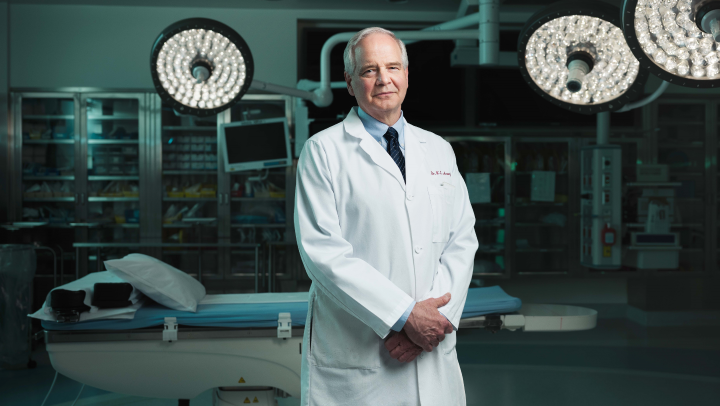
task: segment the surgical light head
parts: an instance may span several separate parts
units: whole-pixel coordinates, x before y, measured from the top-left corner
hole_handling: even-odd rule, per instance
[[[639,63],[630,50],[619,27],[619,10],[605,3],[585,0],[579,1],[575,0],[555,3],[540,11],[530,18],[521,32],[518,42],[518,57],[521,73],[531,87],[545,99],[569,110],[588,114],[616,110],[642,94],[647,74],[641,72]]]
[[[625,37],[633,52],[640,61],[643,68],[647,69],[665,81],[684,86],[699,88],[720,86],[720,47],[718,43],[720,39],[720,0],[624,0],[622,10],[622,26]]]
[[[253,60],[247,44],[238,33],[222,23],[210,19],[194,18],[180,21],[169,26],[157,38],[151,50],[151,69],[154,85],[162,99],[180,113],[207,116],[216,114],[230,107],[239,101],[249,88],[253,75]]]

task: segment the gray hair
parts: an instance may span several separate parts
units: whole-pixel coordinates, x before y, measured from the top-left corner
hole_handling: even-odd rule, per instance
[[[380,33],[391,36],[397,43],[401,50],[402,56],[402,61],[404,69],[407,69],[408,65],[408,58],[405,45],[401,40],[397,38],[393,32],[379,27],[370,27],[362,30],[355,34],[348,42],[343,54],[344,66],[345,71],[352,76],[355,72],[356,68],[355,63],[355,54],[354,52],[355,48],[360,41],[371,34]]]

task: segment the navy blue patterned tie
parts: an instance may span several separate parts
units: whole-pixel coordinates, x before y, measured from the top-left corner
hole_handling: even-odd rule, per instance
[[[402,174],[404,182],[406,181],[405,168],[405,161],[404,156],[400,149],[397,131],[393,127],[389,127],[387,131],[384,135],[384,137],[387,141],[387,152],[398,166]]]

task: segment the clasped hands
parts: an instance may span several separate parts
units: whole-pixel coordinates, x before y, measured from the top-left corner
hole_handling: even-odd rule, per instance
[[[451,298],[451,294],[447,293],[441,297],[428,299],[416,303],[401,331],[393,334],[386,340],[385,345],[392,358],[404,362],[411,362],[424,351],[430,352],[444,340],[445,335],[453,332],[453,325],[437,309],[447,304]]]

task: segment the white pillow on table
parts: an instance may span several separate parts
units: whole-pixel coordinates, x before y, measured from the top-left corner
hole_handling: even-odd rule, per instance
[[[206,295],[205,287],[199,282],[188,274],[150,256],[135,253],[128,255],[121,259],[104,261],[105,266],[108,271],[130,284],[150,298],[165,306],[176,310],[196,312],[198,302]]]

